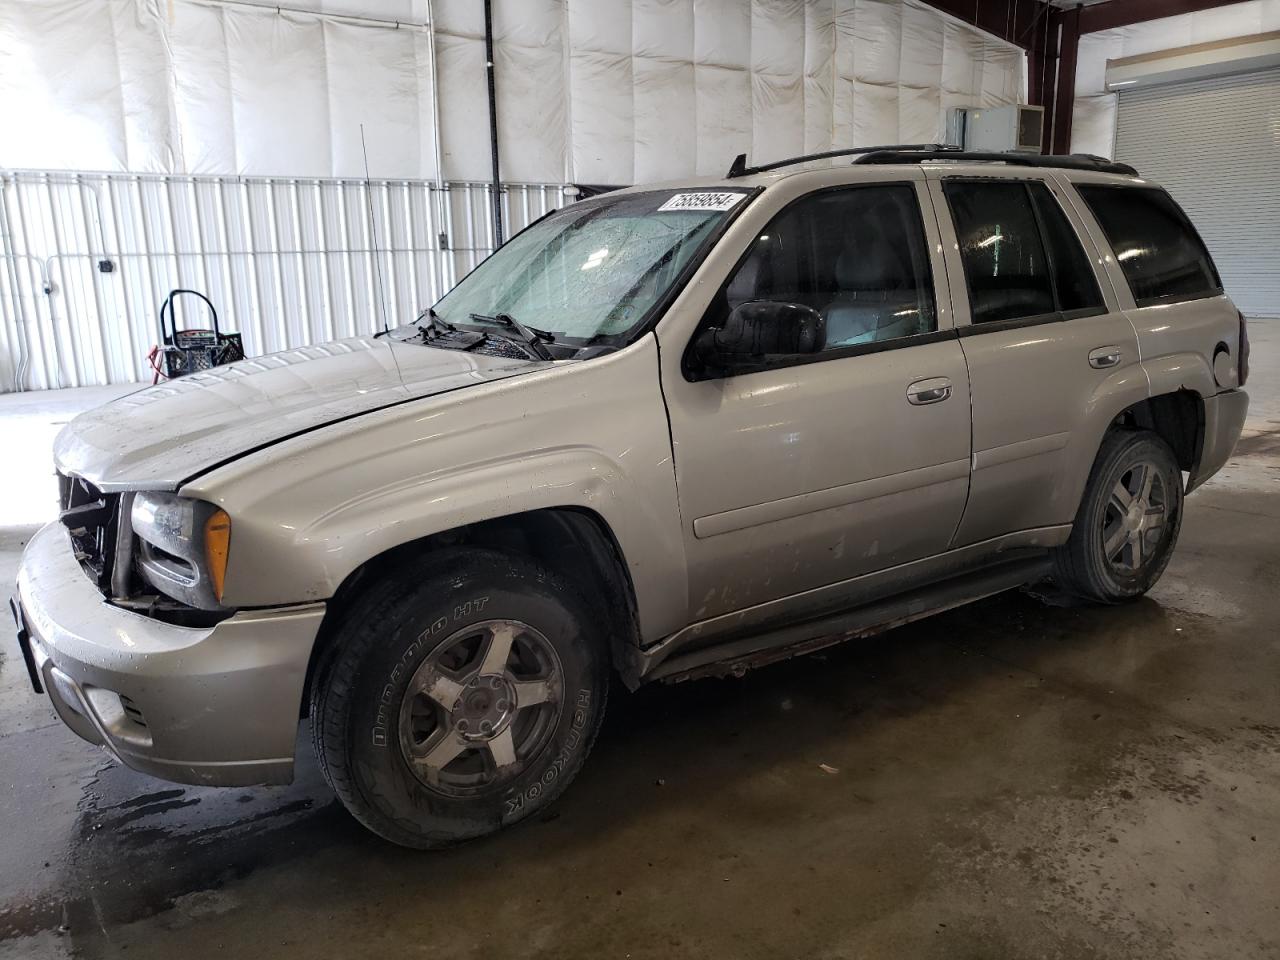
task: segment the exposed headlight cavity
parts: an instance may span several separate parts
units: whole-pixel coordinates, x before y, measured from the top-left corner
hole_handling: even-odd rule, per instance
[[[133,531],[139,541],[138,570],[143,579],[159,592],[175,600],[201,609],[214,610],[220,609],[230,544],[231,522],[226,512],[210,503],[164,493],[142,492],[135,496],[131,516]]]

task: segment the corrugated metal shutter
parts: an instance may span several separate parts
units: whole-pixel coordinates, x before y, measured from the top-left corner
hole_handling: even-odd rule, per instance
[[[1136,166],[1140,173],[1166,187],[1190,215],[1212,253],[1228,293],[1240,309],[1250,316],[1280,316],[1280,69],[1120,92],[1115,157]]]

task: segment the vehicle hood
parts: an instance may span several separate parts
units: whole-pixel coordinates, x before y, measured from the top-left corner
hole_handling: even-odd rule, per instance
[[[74,418],[59,434],[54,445],[55,460],[62,473],[82,477],[105,491],[128,489],[174,489],[194,476],[251,451],[295,435],[396,404],[526,373],[549,366],[549,362],[500,358],[397,341],[387,338],[354,338],[249,359],[140,390]]]

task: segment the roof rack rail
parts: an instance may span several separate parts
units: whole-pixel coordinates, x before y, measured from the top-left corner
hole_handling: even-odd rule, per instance
[[[859,164],[880,164],[915,163],[932,160],[941,160],[959,162],[999,162],[1019,166],[1082,170],[1137,176],[1139,172],[1131,165],[1088,154],[1050,155],[988,152],[968,152],[952,149],[935,151],[888,148],[864,154],[853,161]]]
[[[736,156],[725,177],[733,178],[755,174],[807,162],[838,157],[889,151],[902,153],[913,152],[943,153],[959,151],[959,147],[945,144],[928,143],[926,144],[900,144],[859,147],[835,150],[798,156],[755,166],[747,167],[745,152]]]

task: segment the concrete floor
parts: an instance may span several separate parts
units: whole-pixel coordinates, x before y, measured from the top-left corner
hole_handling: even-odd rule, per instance
[[[0,958],[422,956],[437,958],[579,957],[892,958],[1276,958],[1280,950],[1280,322],[1255,323],[1251,421],[1231,465],[1189,501],[1181,544],[1164,578],[1147,599],[1115,609],[1050,607],[1023,593],[1005,595],[882,636],[728,680],[695,682],[617,697],[587,769],[552,813],[502,835],[442,854],[411,854],[369,836],[342,811],[324,786],[302,736],[298,780],[288,788],[220,791],[167,785],[121,768],[65,730],[29,689],[14,645],[0,644]],[[77,396],[0,397],[0,412],[33,403],[51,420],[83,404]],[[31,526],[0,531],[0,579],[12,584],[19,549]],[[10,447],[5,496],[15,475],[47,478],[44,456],[18,458]]]

